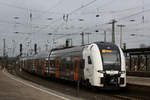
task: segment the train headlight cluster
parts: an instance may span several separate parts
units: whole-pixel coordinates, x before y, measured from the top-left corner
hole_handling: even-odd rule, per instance
[[[98,72],[103,74],[106,73],[106,72],[102,70],[98,70]]]
[[[119,74],[125,74],[126,72],[127,71],[123,71],[119,72]]]

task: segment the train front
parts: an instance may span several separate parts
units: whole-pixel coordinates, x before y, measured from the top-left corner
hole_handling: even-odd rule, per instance
[[[93,53],[93,56],[96,56],[92,58],[94,59],[92,60],[95,60],[95,65],[98,65],[96,69],[99,69],[94,73],[98,73],[94,75],[95,78],[94,79],[100,82],[100,86],[103,87],[126,87],[126,73],[125,62],[125,58],[123,53],[121,49],[117,46],[111,43],[96,43],[96,44],[98,48],[99,54],[97,51],[97,53]],[[98,53],[99,56],[100,53],[100,58],[99,60],[95,59]],[[99,79],[100,77],[100,81]],[[98,83],[97,81],[96,83]]]

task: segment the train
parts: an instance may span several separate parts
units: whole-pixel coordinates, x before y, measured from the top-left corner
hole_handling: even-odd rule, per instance
[[[118,88],[122,88],[126,87],[126,76],[125,59],[124,54],[121,48],[114,44],[109,42],[95,42],[85,45],[71,47],[61,48],[52,49],[50,52],[45,52],[39,53],[33,56],[27,57],[21,57],[20,60],[20,68],[26,71],[46,77],[64,80],[71,81],[79,82],[84,85],[89,86],[105,88],[109,88],[113,87]]]

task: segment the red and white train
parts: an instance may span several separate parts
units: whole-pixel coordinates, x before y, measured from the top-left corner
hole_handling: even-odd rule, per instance
[[[20,58],[20,65],[22,69],[27,71],[41,75],[47,77],[62,79],[72,81],[79,81],[84,84],[87,84],[92,86],[101,87],[126,87],[126,76],[125,59],[124,55],[121,49],[117,46],[111,43],[105,42],[96,42],[82,46],[79,46],[67,48],[54,49],[49,52],[40,53],[31,57],[24,57]]]

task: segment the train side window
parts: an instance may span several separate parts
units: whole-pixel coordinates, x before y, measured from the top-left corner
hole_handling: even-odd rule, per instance
[[[92,57],[88,56],[88,64],[92,64],[91,58]]]

